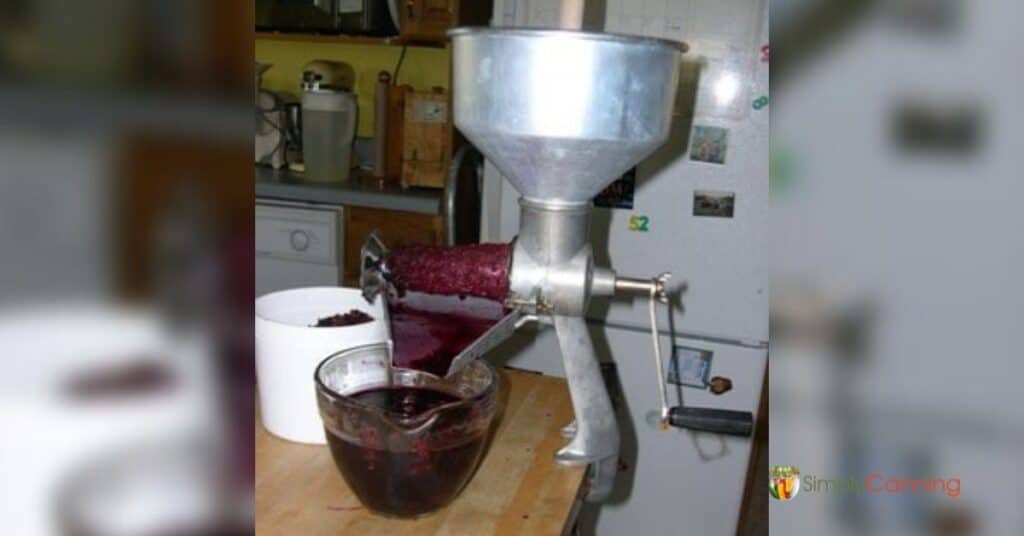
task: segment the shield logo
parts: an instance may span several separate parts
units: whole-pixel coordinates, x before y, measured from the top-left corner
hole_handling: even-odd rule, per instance
[[[787,501],[792,499],[798,494],[800,487],[800,476],[798,468],[794,466],[774,466],[770,468],[769,489],[770,495],[774,498],[781,501]]]

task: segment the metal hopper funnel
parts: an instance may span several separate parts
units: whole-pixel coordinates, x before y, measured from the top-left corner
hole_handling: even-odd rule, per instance
[[[498,169],[527,200],[555,204],[579,204],[585,202],[667,140],[684,44],[658,39],[556,30],[466,28],[450,31],[453,44],[454,121],[458,128]]]

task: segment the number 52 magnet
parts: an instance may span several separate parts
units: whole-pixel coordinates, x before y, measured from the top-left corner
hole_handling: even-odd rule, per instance
[[[629,230],[636,232],[648,232],[650,220],[648,216],[634,214],[630,216],[629,223]]]

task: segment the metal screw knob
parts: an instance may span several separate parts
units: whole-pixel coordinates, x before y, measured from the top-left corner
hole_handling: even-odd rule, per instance
[[[669,280],[671,279],[671,272],[664,272],[655,277],[653,280],[655,286],[654,295],[658,301],[664,304],[668,304],[669,300],[666,288]]]

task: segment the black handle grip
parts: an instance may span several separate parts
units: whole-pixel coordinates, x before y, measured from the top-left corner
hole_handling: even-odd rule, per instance
[[[669,422],[672,426],[700,431],[746,437],[751,436],[753,428],[753,414],[749,412],[708,408],[684,407],[672,407],[669,413]]]

